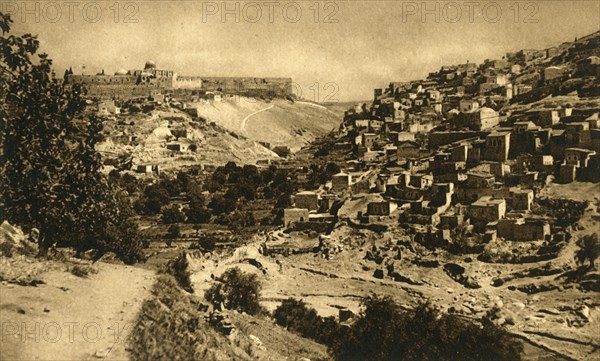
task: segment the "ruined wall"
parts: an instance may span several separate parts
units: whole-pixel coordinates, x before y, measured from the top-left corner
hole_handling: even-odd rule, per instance
[[[80,84],[84,85],[90,96],[109,98],[125,98],[149,95],[151,91],[159,91],[165,93],[170,93],[185,90],[219,91],[225,93],[250,96],[283,97],[292,95],[292,78],[284,78],[214,77],[187,76],[149,77],[131,75],[68,75],[65,81],[66,85]]]
[[[202,77],[202,89],[206,91],[221,91],[227,93],[254,95],[265,95],[284,96],[292,94],[292,78],[262,78],[240,77]]]

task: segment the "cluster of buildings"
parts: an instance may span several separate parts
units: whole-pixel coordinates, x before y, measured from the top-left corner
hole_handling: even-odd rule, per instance
[[[597,55],[589,55],[574,66],[552,64],[568,50],[552,48],[544,51],[523,51],[508,54],[500,60],[487,60],[481,65],[469,63],[443,67],[423,80],[407,82],[391,82],[387,88],[375,89],[373,104],[361,104],[347,111],[335,151],[353,155],[342,166],[342,173],[335,175],[321,195],[314,192],[297,193],[295,208],[286,210],[285,227],[315,221],[327,210],[322,201],[333,195],[341,196],[358,193],[379,194],[381,199],[365,203],[355,217],[363,224],[399,222],[426,236],[448,241],[451,230],[461,225],[472,231],[473,237],[500,238],[515,241],[547,240],[552,234],[552,219],[534,213],[536,192],[550,176],[557,182],[600,181],[600,130],[599,109],[576,109],[570,104],[549,108],[533,108],[513,113],[504,111],[515,97],[555,82],[592,77],[596,85],[598,76]]]
[[[64,82],[68,87],[74,84],[84,84],[89,95],[95,97],[113,99],[128,99],[134,97],[148,96],[152,93],[180,95],[200,94],[206,92],[221,92],[227,94],[239,94],[251,96],[262,96],[283,97],[292,95],[292,78],[218,77],[192,76],[179,75],[172,70],[160,70],[153,61],[147,61],[143,69],[126,70],[122,69],[112,74],[99,73],[94,75],[88,74],[73,74],[72,70],[65,71]]]

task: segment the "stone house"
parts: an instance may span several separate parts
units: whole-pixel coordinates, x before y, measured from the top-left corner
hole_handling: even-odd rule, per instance
[[[535,124],[542,127],[550,127],[553,125],[558,124],[560,120],[560,116],[558,110],[547,109],[545,110],[536,111],[528,113],[535,116],[534,121]]]
[[[362,145],[368,149],[372,149],[375,144],[376,144],[378,137],[378,135],[374,133],[363,133],[362,136]]]
[[[189,149],[189,145],[185,143],[179,142],[171,142],[166,144],[166,148],[169,150],[181,152],[185,152]]]
[[[294,206],[297,208],[307,209],[310,211],[317,211],[319,208],[319,197],[317,193],[310,191],[302,191],[304,192],[299,192],[295,194],[294,199]]]
[[[544,82],[548,82],[552,81],[556,79],[561,79],[567,72],[566,68],[557,66],[551,66],[544,68],[542,72],[542,79]]]
[[[461,113],[469,113],[474,111],[478,109],[479,108],[479,104],[476,100],[470,99],[461,99],[459,102],[459,109]]]
[[[550,226],[548,220],[541,218],[524,218],[521,217],[517,218],[508,218],[499,220],[497,226],[497,236],[512,241],[534,241],[547,239],[551,234]]]
[[[596,155],[596,152],[592,150],[579,148],[567,148],[565,151],[565,161],[567,165],[572,165],[578,168],[587,168],[589,161],[592,156]]]
[[[510,189],[511,198],[510,200],[512,209],[526,211],[530,211],[532,207],[534,198],[534,191],[531,189],[522,189],[517,188],[517,189]]]
[[[388,216],[397,209],[397,204],[389,201],[381,201],[379,202],[370,202],[367,206],[367,215],[372,216]]]
[[[486,160],[502,162],[508,160],[509,154],[510,144],[510,140],[511,132],[492,132],[486,137],[486,141],[484,151],[484,159]]]
[[[102,116],[112,115],[116,114],[120,114],[120,108],[116,106],[114,100],[102,100],[98,103],[97,110],[97,115]]]
[[[500,122],[500,116],[498,112],[488,107],[482,107],[470,112],[462,113],[451,119],[450,123],[452,128],[458,130],[467,128],[471,130],[480,131],[489,129],[497,126]]]
[[[340,191],[347,190],[351,185],[351,175],[343,172],[339,172],[341,173],[335,174],[332,178],[332,190],[335,191]]]
[[[506,201],[502,198],[494,198],[490,196],[485,196],[470,205],[468,212],[473,224],[480,223],[486,224],[490,222],[496,222],[505,216],[506,210]]]
[[[419,143],[412,141],[401,141],[397,146],[397,158],[400,159],[415,158],[419,158],[421,154],[421,148]]]
[[[284,211],[284,226],[287,228],[293,227],[294,223],[300,222],[304,222],[308,221],[309,217],[309,210],[300,208],[285,208]]]
[[[533,122],[529,121],[518,121],[513,124],[512,131],[512,133],[516,134],[520,134],[533,130],[538,130],[539,128]]]

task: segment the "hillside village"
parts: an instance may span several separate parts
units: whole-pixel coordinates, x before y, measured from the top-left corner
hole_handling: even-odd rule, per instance
[[[391,280],[414,286],[430,297],[439,297],[433,270],[447,260],[442,271],[468,290],[488,290],[490,284],[497,294],[514,289],[530,296],[547,291],[545,305],[557,307],[562,297],[551,292],[564,288],[547,276],[563,273],[572,268],[573,246],[578,237],[597,228],[597,222],[586,231],[584,215],[597,209],[600,168],[600,109],[598,79],[600,68],[600,32],[573,42],[545,50],[523,50],[480,64],[468,63],[443,67],[423,80],[390,83],[387,88],[375,89],[373,103],[359,105],[347,111],[337,136],[310,149],[338,163],[342,170],[318,189],[305,189],[295,193],[293,206],[284,210],[283,225],[290,233],[312,231],[321,234],[317,247],[333,265],[310,263],[312,268],[336,278],[354,262],[360,262],[364,271],[376,279]],[[580,197],[564,195],[560,198],[549,196],[549,189],[574,183],[591,182],[593,191]],[[532,317],[498,316],[499,323],[522,330]],[[471,294],[472,301],[459,304],[457,312],[469,315],[484,311],[473,306],[482,297]],[[589,278],[581,283],[581,290],[598,291],[598,282]],[[281,237],[275,237],[264,246],[276,253],[281,246]],[[555,325],[547,323],[535,325],[552,333]],[[352,235],[357,232],[367,238],[373,241],[357,241]],[[511,270],[493,264],[521,264]],[[585,356],[575,351],[570,356],[578,360]],[[314,305],[323,302],[322,298],[314,297]],[[566,298],[577,299],[579,290]],[[476,255],[462,259],[461,254]],[[549,339],[541,336],[542,344]],[[292,263],[301,263],[297,257]]]
[[[352,155],[342,165],[343,171],[334,175],[328,188],[330,192],[306,190],[296,194],[295,209],[286,209],[285,225],[305,223],[309,218],[319,222],[329,219],[316,211],[329,211],[332,195],[362,193],[379,194],[382,199],[368,203],[367,208],[352,217],[362,224],[377,224],[401,216],[401,223],[414,224],[416,229],[427,232],[427,236],[449,241],[449,234],[443,229],[452,229],[468,220],[476,232],[490,242],[498,237],[509,240],[548,240],[557,235],[551,231],[552,218],[534,212],[536,200],[546,183],[599,182],[600,127],[597,76],[600,69],[598,46],[600,35],[596,33],[577,42],[539,51],[525,50],[508,54],[500,60],[487,60],[479,66],[473,63],[442,67],[438,72],[430,73],[427,79],[401,83],[392,81],[386,89],[375,89],[373,104],[363,104],[347,111],[337,139],[331,144],[332,152]]]
[[[81,342],[71,348],[63,338],[55,347],[40,343],[25,349],[16,330],[5,343],[9,357],[32,358],[60,354],[60,347],[70,347],[71,357],[145,359],[173,357],[183,350],[202,360],[331,360],[332,334],[348,332],[363,316],[363,301],[374,293],[391,297],[401,310],[411,312],[425,303],[441,315],[487,327],[491,324],[525,345],[520,352],[522,359],[595,360],[599,356],[600,278],[596,259],[580,257],[585,238],[597,237],[600,207],[600,32],[543,50],[525,49],[477,64],[470,62],[445,66],[420,80],[398,82],[391,79],[385,87],[374,89],[371,101],[351,106],[309,103],[288,93],[289,78],[274,78],[282,93],[266,90],[266,81],[244,77],[250,88],[241,92],[234,86],[220,86],[222,78],[178,77],[169,71],[161,81],[154,62],[148,62],[143,70],[91,77],[66,73],[64,81],[92,84],[95,90],[86,98],[88,115],[102,119],[101,141],[96,144],[104,174],[119,190],[118,199],[127,205],[129,213],[121,213],[139,227],[145,262],[125,267],[115,253],[52,248],[49,260],[10,256],[2,246],[1,289],[11,294],[0,315],[21,322],[42,319],[59,322],[65,316],[60,303],[70,304],[77,321],[86,321],[86,308],[72,303],[71,292],[85,298],[89,289],[98,297],[92,301],[103,313],[95,316],[102,329],[111,329],[115,321],[136,325],[127,341],[115,342],[105,337],[96,345]],[[207,296],[232,268],[245,272],[247,283],[260,283],[258,299],[261,312],[242,312]],[[311,308],[310,319],[329,332],[301,332],[280,320],[283,307],[292,298]],[[14,243],[14,249],[29,249],[35,236],[3,222],[0,231],[4,243]],[[29,300],[30,287],[36,287],[43,300]],[[140,90],[137,78],[147,76],[149,85]]]

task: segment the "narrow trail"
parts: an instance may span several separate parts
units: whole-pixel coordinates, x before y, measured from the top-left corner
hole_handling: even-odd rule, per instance
[[[249,119],[250,118],[255,115],[262,112],[266,111],[273,108],[274,106],[273,104],[263,109],[261,109],[250,114],[243,119],[241,123],[240,130],[244,130],[246,126]]]
[[[46,283],[37,287],[26,287],[14,285],[0,285],[0,317],[5,328],[2,343],[1,360],[128,360],[126,344],[143,301],[148,297],[155,278],[154,272],[140,268],[101,263],[97,263],[99,272],[86,278],[80,278],[63,271],[50,271],[40,276]]]

